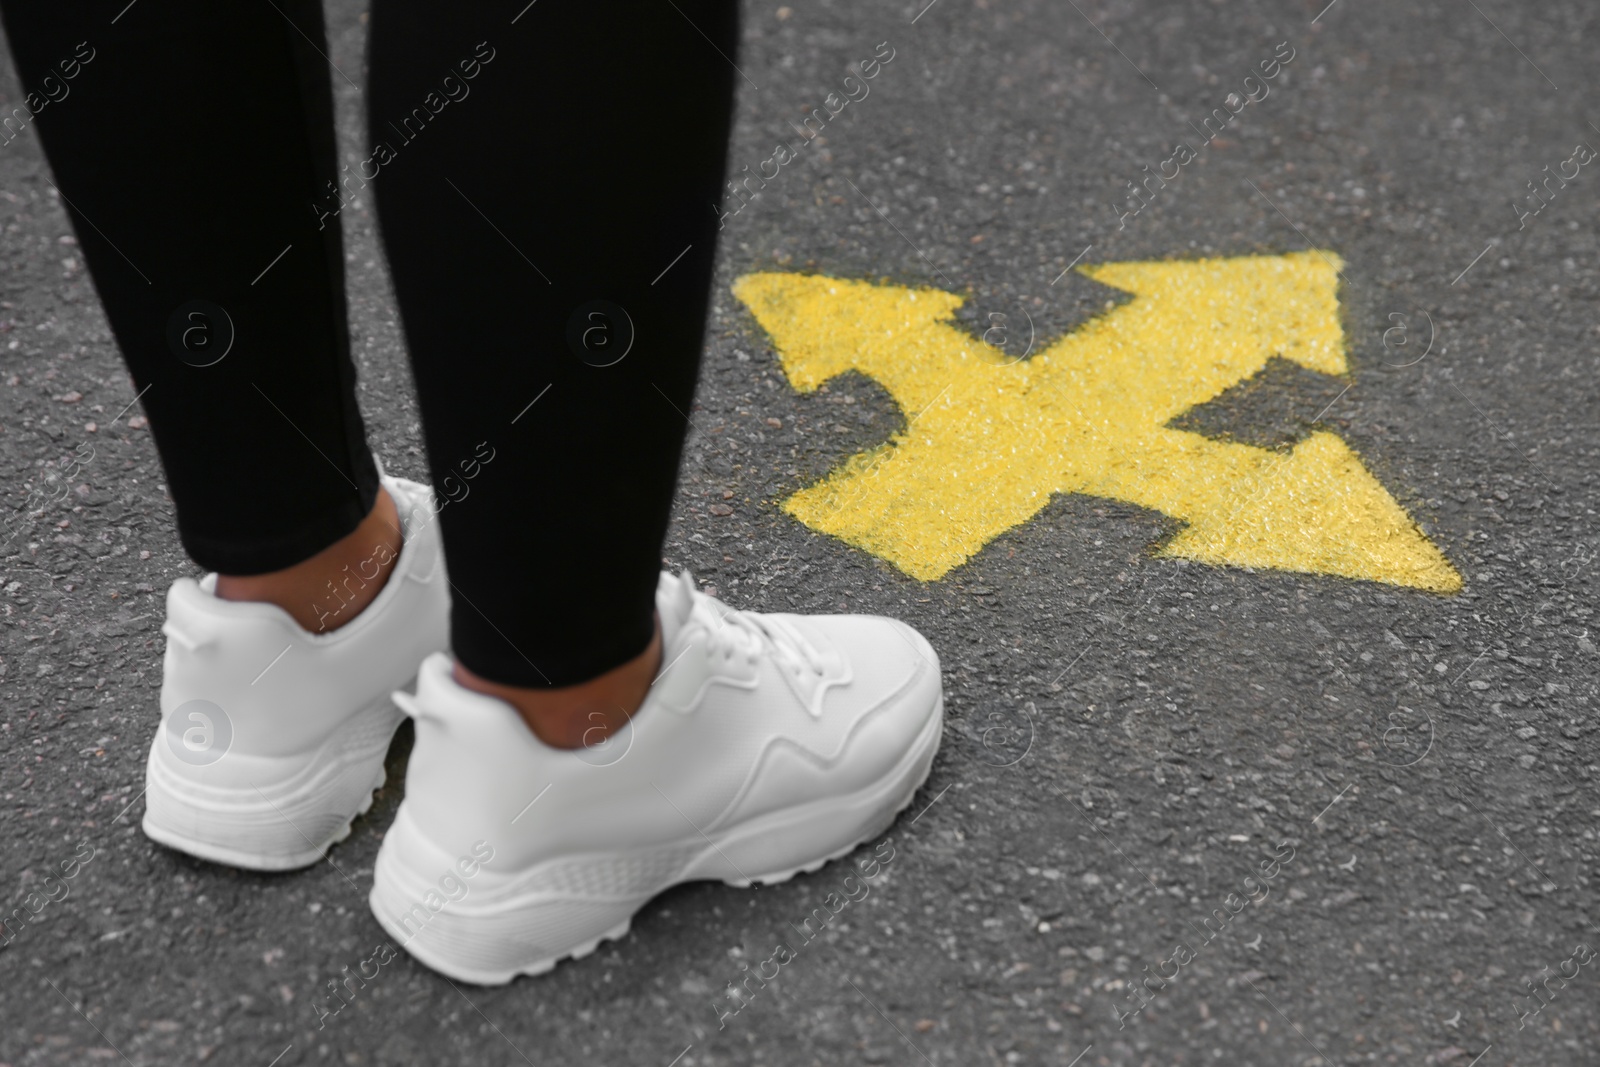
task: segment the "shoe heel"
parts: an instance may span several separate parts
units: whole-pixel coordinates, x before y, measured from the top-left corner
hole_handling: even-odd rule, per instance
[[[427,966],[451,978],[480,985],[503,985],[518,976],[546,973],[564,958],[582,958],[604,941],[622,938],[628,931],[632,913],[648,899],[649,893],[586,892],[575,885],[563,890],[530,887],[524,877],[512,886],[485,869],[475,870],[470,856],[453,857],[426,839],[410,819],[404,802],[382,843],[369,900],[374,916],[396,943]],[[601,860],[589,860],[597,869],[586,874],[573,868],[562,881],[600,881],[609,865]]]
[[[216,766],[235,759],[227,776],[207,775],[172,758],[163,748],[165,731],[158,732],[147,762],[145,810],[141,825],[147,837],[163,845],[204,860],[253,870],[280,871],[302,868],[318,862],[330,846],[348,837],[354,820],[369,810],[386,777],[384,761],[390,741],[403,716],[386,696],[358,713],[362,725],[340,737],[341,744],[319,750],[309,759],[289,763],[227,753]]]

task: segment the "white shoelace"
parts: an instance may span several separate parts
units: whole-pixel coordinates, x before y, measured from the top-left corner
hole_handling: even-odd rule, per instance
[[[822,678],[826,673],[828,661],[824,654],[788,627],[782,627],[759,613],[735,611],[697,589],[691,589],[691,612],[684,625],[698,625],[706,635],[709,649],[726,657],[744,656],[753,665],[765,654],[769,654],[785,669],[797,675],[812,674]]]

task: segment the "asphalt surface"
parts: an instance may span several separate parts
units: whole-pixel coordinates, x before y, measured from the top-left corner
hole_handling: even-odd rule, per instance
[[[726,225],[705,363],[667,555],[744,608],[893,613],[927,633],[944,665],[950,725],[930,782],[888,836],[895,853],[871,887],[720,1029],[717,1002],[849,873],[840,863],[774,888],[680,887],[649,904],[621,943],[502,989],[456,987],[401,954],[320,1030],[314,1003],[386,940],[364,901],[373,860],[399,799],[409,728],[391,751],[391,783],[327,864],[271,878],[202,864],[150,843],[138,829],[144,758],[157,719],[163,590],[192,568],[178,547],[153,445],[134,400],[31,131],[0,149],[0,443],[8,516],[0,661],[0,911],[10,912],[68,862],[71,888],[0,952],[0,1064],[843,1064],[1590,1064],[1600,1059],[1600,964],[1594,920],[1597,810],[1593,582],[1599,175],[1587,167],[1519,229],[1530,183],[1600,138],[1592,85],[1600,12],[1585,2],[1283,3],[967,0],[865,5],[793,2],[747,7],[734,163],[753,165],[883,40],[896,57],[802,159]],[[782,500],[906,424],[887,392],[858,374],[804,397],[788,386],[769,340],[728,287],[751,270],[796,270],[962,291],[973,328],[1024,309],[1045,341],[1075,327],[1116,295],[1066,268],[1073,263],[1306,250],[1337,251],[1352,374],[1335,379],[1280,365],[1185,417],[1184,429],[1276,447],[1328,428],[1349,443],[1462,573],[1465,589],[1449,596],[1338,578],[1214,567],[1153,557],[1172,521],[1114,501],[1064,495],[941,580],[926,584],[789,518]],[[423,477],[417,419],[369,203],[345,213],[361,396],[376,447],[401,474]],[[1271,88],[1125,226],[1126,183],[1153,169],[1283,41],[1295,52]],[[359,77],[364,44],[360,5],[330,5],[330,59]],[[345,156],[361,159],[357,92],[337,78]],[[1255,896],[1210,940],[1199,928],[1233,894]],[[1169,976],[1136,1016],[1130,984],[1156,972]],[[8,62],[4,108],[19,102]]]

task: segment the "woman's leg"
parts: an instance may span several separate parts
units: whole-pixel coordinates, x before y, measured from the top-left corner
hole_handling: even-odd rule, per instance
[[[925,640],[897,621],[861,616],[769,616],[727,611],[684,576],[661,575],[660,554],[702,340],[732,99],[735,25],[733,0],[650,0],[640,4],[518,0],[491,19],[413,0],[374,0],[370,108],[373,184],[415,369],[434,478],[447,500],[441,517],[455,594],[452,622],[456,668],[442,654],[424,660],[408,709],[416,726],[404,798],[375,861],[371,906],[384,929],[418,959],[457,979],[491,984],[539,972],[627,931],[633,912],[672,883],[699,879],[778,882],[880,834],[927,776],[943,725],[938,659]],[[490,887],[447,902],[436,891],[441,867]]]
[[[448,602],[436,530],[415,516],[429,514],[427,487],[378,474],[363,437],[346,334],[340,229],[317,209],[337,175],[321,6],[314,0],[218,4],[198,0],[129,4],[124,0],[50,5],[0,0],[6,27],[29,96],[15,116],[40,135],[109,319],[152,423],[185,548],[197,562],[220,573],[213,584],[180,577],[167,592],[161,714],[147,763],[144,830],[153,839],[205,859],[266,870],[314,863],[371,802],[399,716],[389,694],[411,682],[420,660],[446,645]]]
[[[655,603],[660,557],[702,344],[733,95],[736,5],[729,0],[512,6],[492,15],[415,0],[378,0],[373,6],[368,114],[373,154],[348,187],[373,186],[416,377],[435,487],[446,500],[441,517],[454,593],[452,642],[463,680],[513,700],[540,734],[560,744],[560,729],[542,729],[528,690],[600,685],[602,704],[639,703],[655,669]]]
[[[315,0],[236,4],[189,0],[129,6],[122,0],[48,4],[2,0],[0,10],[27,95],[17,118],[41,138],[114,334],[151,421],[186,550],[198,564],[226,575],[261,575],[301,564],[353,533],[373,512],[380,487],[357,407],[347,334],[340,230],[314,210],[336,174],[329,66],[312,42],[323,42],[322,8]]]

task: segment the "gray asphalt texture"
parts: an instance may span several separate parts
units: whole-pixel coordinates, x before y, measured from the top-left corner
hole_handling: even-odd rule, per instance
[[[769,955],[849,872],[841,863],[770,889],[682,886],[647,905],[624,941],[497,990],[452,985],[401,954],[319,1030],[314,1003],[385,940],[364,899],[375,855],[399,800],[410,728],[396,738],[389,785],[328,862],[289,876],[256,876],[195,861],[153,844],[138,829],[144,760],[157,715],[164,588],[195,569],[179,550],[154,448],[132,395],[31,130],[1,150],[0,454],[10,523],[0,587],[0,912],[15,909],[66,861],[92,857],[0,956],[0,1064],[850,1064],[1592,1064],[1600,1060],[1600,961],[1593,961],[1597,816],[1593,599],[1599,176],[1587,168],[1522,230],[1513,204],[1582,142],[1600,146],[1593,86],[1600,10],[1584,2],[1287,2],[952,0],[747,5],[733,167],[756,162],[883,40],[897,55],[811,152],[726,226],[705,360],[667,553],[741,608],[892,613],[925,631],[943,658],[948,734],[927,786],[887,836],[896,851],[871,888],[720,1028],[724,988]],[[1354,371],[1337,380],[1279,365],[1186,418],[1185,429],[1267,445],[1297,441],[1318,425],[1341,434],[1462,571],[1467,588],[1452,597],[1342,579],[1200,566],[1151,556],[1172,521],[1116,502],[1064,495],[941,581],[923,584],[784,515],[781,500],[905,423],[886,392],[855,374],[806,397],[788,387],[767,338],[727,288],[751,269],[800,270],[962,290],[971,321],[1026,309],[1046,342],[1101,308],[1111,292],[1064,269],[1090,245],[1084,262],[1332,249],[1348,261],[1340,293]],[[400,474],[426,476],[402,341],[368,202],[344,213],[361,397],[376,448]],[[1282,76],[1146,210],[1117,227],[1124,192],[1285,40],[1296,52]],[[330,59],[359,80],[365,35],[359,2],[330,5]],[[1161,969],[1184,938],[1196,954],[1134,1017],[1129,984]],[[357,91],[336,77],[346,158],[362,158]],[[1195,931],[1230,895],[1264,891],[1210,941]],[[20,102],[8,59],[4,108]]]

